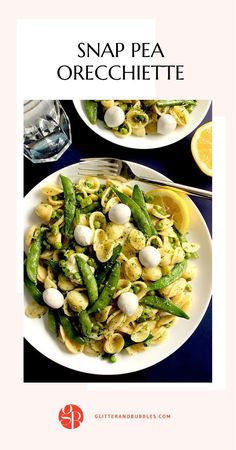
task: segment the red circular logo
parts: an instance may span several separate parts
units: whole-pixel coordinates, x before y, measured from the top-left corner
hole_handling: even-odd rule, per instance
[[[60,410],[59,415],[59,422],[60,420],[62,426],[68,429],[74,429],[80,426],[80,425],[83,421],[84,416],[82,411],[81,408],[76,405],[72,404],[69,404]]]

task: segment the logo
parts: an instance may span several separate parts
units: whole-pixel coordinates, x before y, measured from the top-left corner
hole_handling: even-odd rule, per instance
[[[59,420],[62,426],[68,429],[73,429],[78,428],[83,421],[84,417],[83,412],[79,406],[73,404],[69,404],[62,408],[59,412]]]

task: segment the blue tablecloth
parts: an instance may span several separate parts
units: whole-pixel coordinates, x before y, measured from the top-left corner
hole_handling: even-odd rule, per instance
[[[40,164],[33,164],[25,158],[24,171],[24,184],[25,194],[40,181],[53,172],[71,164],[78,162],[81,157],[111,156],[127,160],[134,161],[157,170],[176,182],[187,184],[205,189],[212,190],[211,178],[202,173],[193,160],[190,149],[192,134],[172,145],[159,149],[144,150],[130,149],[113,144],[103,139],[90,130],[79,117],[71,101],[63,101],[62,103],[71,121],[73,144],[57,162]],[[65,368],[51,361],[38,352],[25,340],[24,345],[24,382],[211,382],[212,378],[212,313],[210,304],[204,317],[197,329],[184,345],[170,356],[161,362],[147,369],[130,374],[113,376],[100,376],[86,374]],[[212,217],[212,206],[210,201],[191,197],[201,212],[211,233]],[[202,123],[212,120],[212,112],[211,107]]]

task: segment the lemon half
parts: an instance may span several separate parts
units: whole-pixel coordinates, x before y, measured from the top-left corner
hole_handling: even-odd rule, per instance
[[[156,205],[158,205],[165,209],[171,217],[174,222],[174,224],[177,229],[181,234],[185,234],[189,228],[190,220],[190,215],[188,206],[187,201],[187,196],[184,194],[179,194],[172,190],[168,188],[156,188],[158,189],[151,190],[146,193],[146,196],[151,197],[150,202]]]
[[[212,176],[212,122],[208,122],[197,129],[194,134],[191,143],[191,148],[192,154],[197,164],[202,172],[209,176]]]

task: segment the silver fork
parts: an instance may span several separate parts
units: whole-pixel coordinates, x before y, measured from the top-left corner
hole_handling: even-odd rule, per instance
[[[110,176],[119,176],[123,177],[128,180],[136,180],[161,186],[166,186],[189,195],[197,196],[208,199],[212,199],[212,192],[193,187],[180,184],[169,181],[165,181],[151,178],[137,176],[126,161],[121,160],[113,158],[109,158],[83,158],[79,164],[79,175],[86,176],[84,175],[89,175],[101,177]]]

